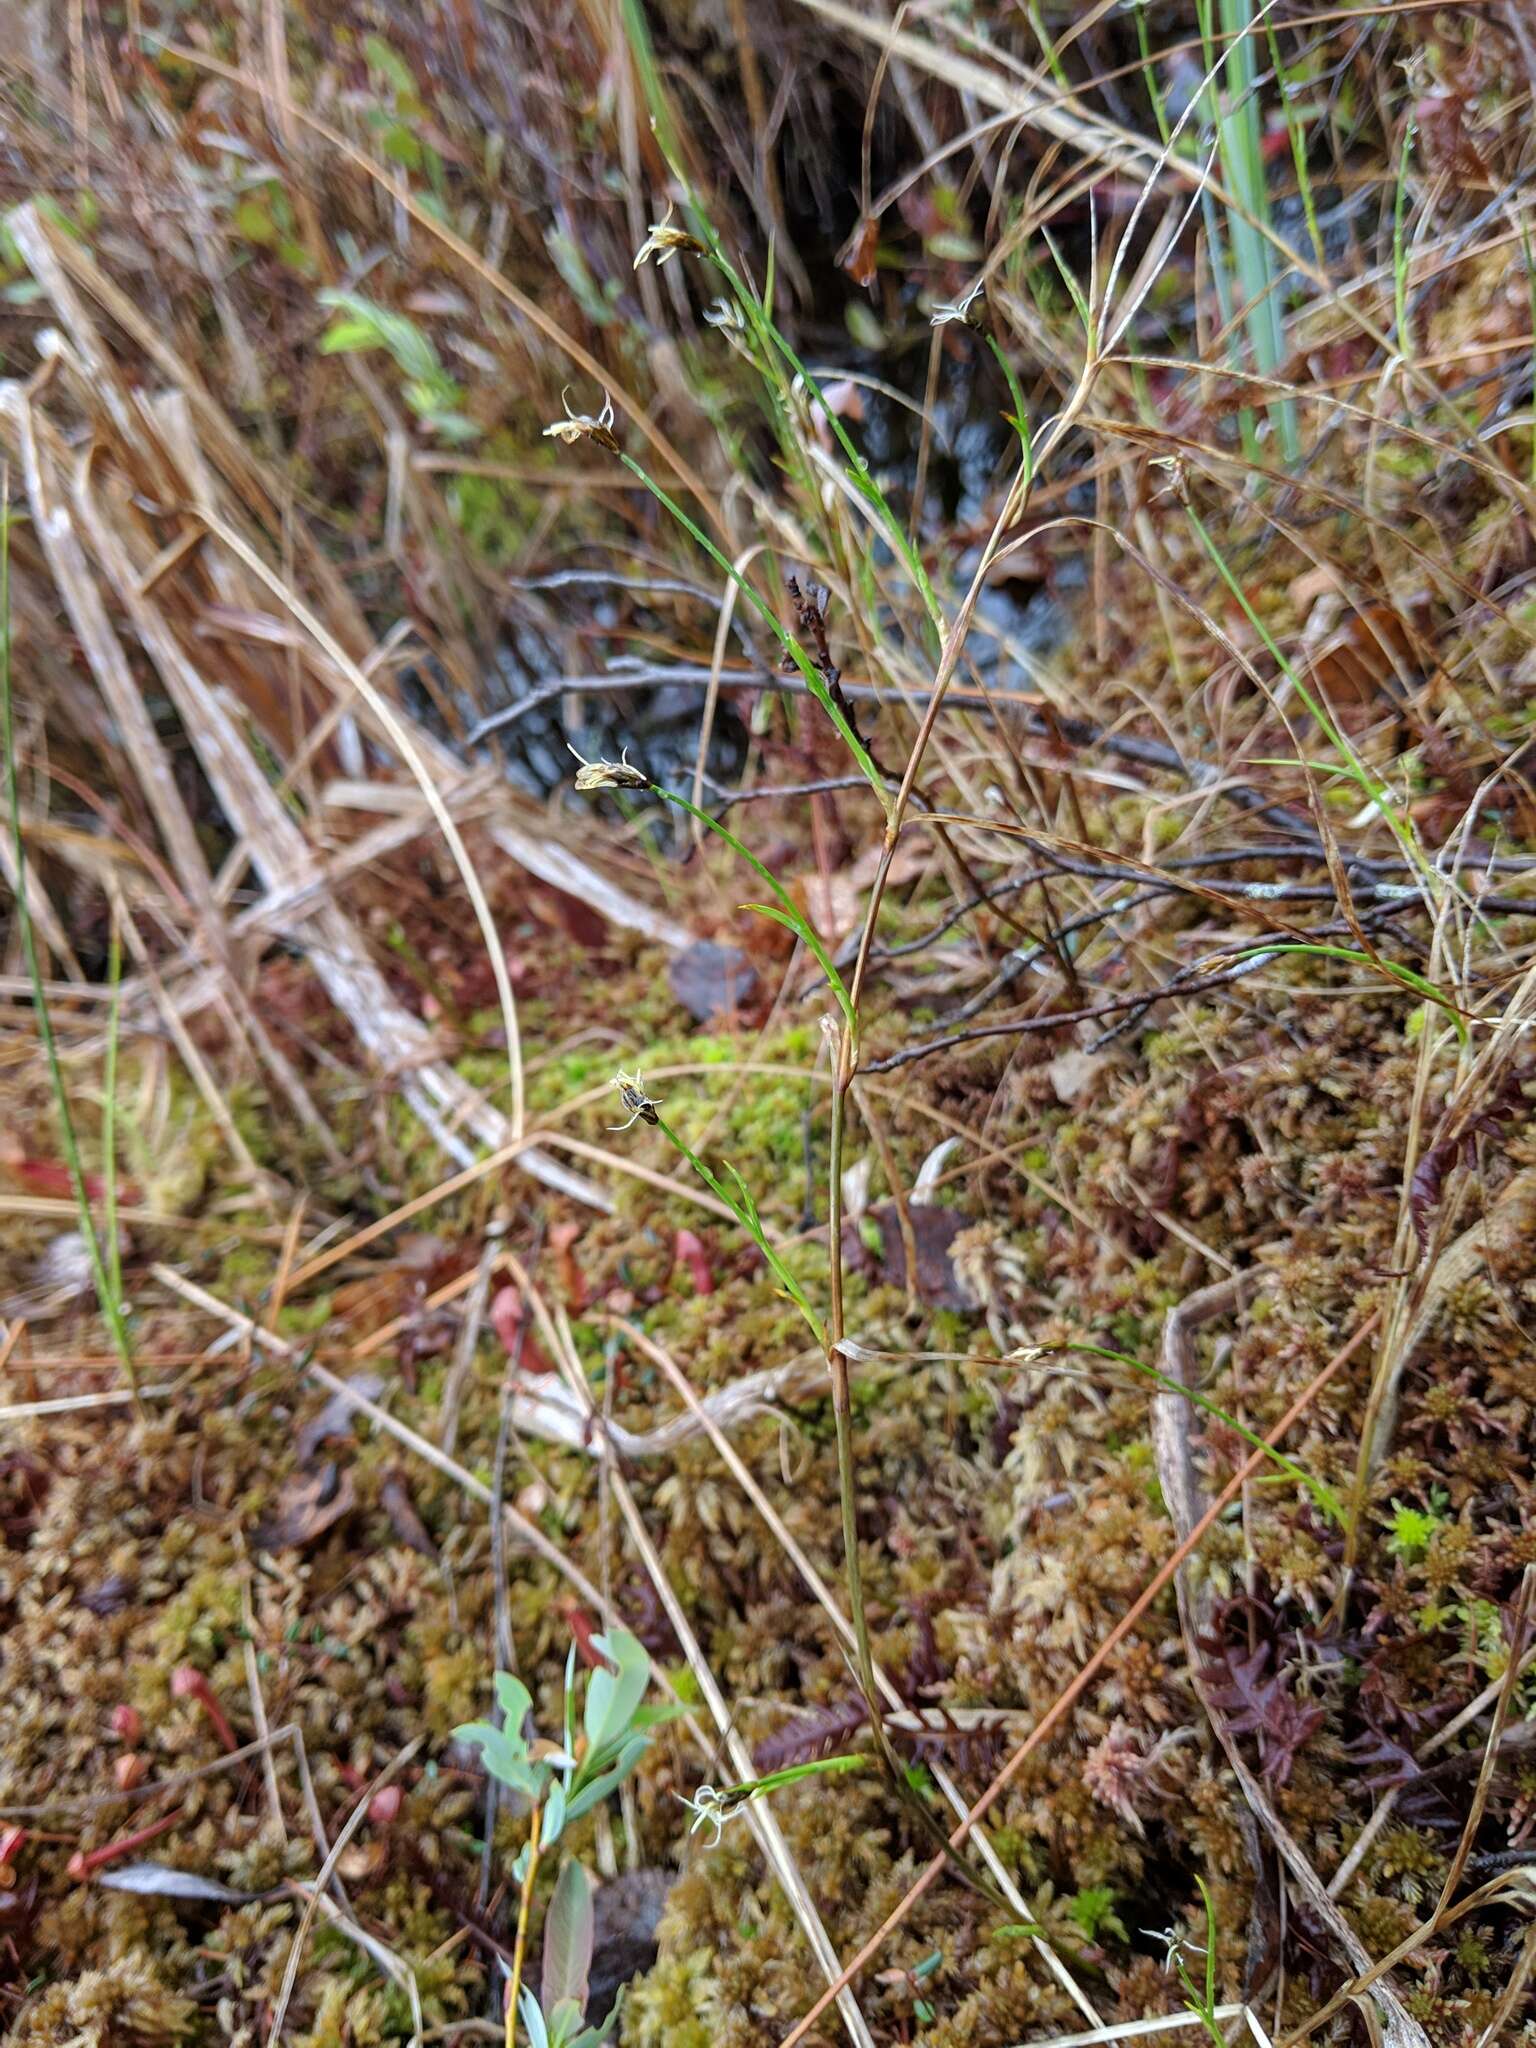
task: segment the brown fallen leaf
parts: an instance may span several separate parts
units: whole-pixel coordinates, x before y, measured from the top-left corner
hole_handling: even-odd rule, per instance
[[[858,285],[866,288],[873,283],[877,274],[877,253],[879,237],[879,224],[877,218],[866,216],[861,218],[845,246],[839,253],[838,261]]]
[[[861,893],[847,872],[838,872],[824,877],[815,873],[804,876],[795,885],[810,923],[823,940],[829,943],[839,942],[852,930],[860,915],[862,900]]]
[[[1391,695],[1397,679],[1415,670],[1412,622],[1384,603],[1371,603],[1359,609],[1344,611],[1335,629],[1323,636],[1314,631],[1314,622],[1326,617],[1337,600],[1327,593],[1319,599],[1302,637],[1311,644],[1309,665],[1313,682],[1331,705],[1372,705]]]
[[[707,940],[697,940],[671,956],[667,969],[669,985],[674,995],[697,1021],[704,1022],[735,1012],[751,1000],[757,989],[757,974],[739,948]]]
[[[392,1468],[384,1477],[380,1490],[380,1504],[384,1508],[395,1536],[402,1544],[435,1563],[439,1561],[439,1552],[412,1501],[404,1475],[398,1468]]]
[[[352,1475],[329,1460],[314,1468],[295,1472],[283,1483],[272,1511],[257,1525],[253,1539],[259,1549],[276,1550],[306,1547],[353,1510],[357,1502]]]
[[[916,1289],[921,1300],[935,1307],[962,1311],[974,1305],[960,1287],[950,1255],[950,1246],[957,1235],[967,1227],[968,1219],[956,1211],[927,1204],[908,1204],[916,1253]],[[886,1201],[870,1208],[859,1225],[844,1226],[843,1248],[848,1267],[894,1287],[906,1286],[906,1255],[895,1203]],[[872,1225],[879,1238],[878,1252],[866,1240]]]
[[[332,1394],[318,1413],[301,1425],[294,1442],[300,1464],[309,1466],[321,1444],[330,1438],[351,1436],[358,1412],[355,1403],[340,1393]],[[345,1384],[362,1399],[376,1401],[384,1389],[384,1379],[370,1372],[349,1375]]]

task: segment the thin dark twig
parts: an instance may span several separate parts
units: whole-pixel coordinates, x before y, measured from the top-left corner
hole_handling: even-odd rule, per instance
[[[879,964],[921,952],[948,933],[973,910],[989,905],[1062,871],[1058,865],[1042,869],[1030,869],[978,893],[958,904],[936,925],[918,938],[885,948],[871,949],[870,964]],[[1304,859],[1320,863],[1323,857],[1320,845],[1277,845],[1250,849],[1214,850],[1208,853],[1173,857],[1162,864],[1170,870],[1226,865],[1239,861],[1275,858]]]
[[[945,706],[994,716],[1006,711],[1017,713],[1030,735],[1058,744],[1063,737],[1080,746],[1098,746],[1124,759],[1173,772],[1197,787],[1208,787],[1247,810],[1275,817],[1288,830],[1307,829],[1306,821],[1248,783],[1227,783],[1227,770],[1195,758],[1186,758],[1170,745],[1104,730],[1089,720],[1057,714],[1050,722],[1039,713],[1037,698],[1008,690],[952,688],[945,693]],[[561,678],[490,714],[468,730],[464,743],[474,744],[571,691],[584,694],[613,694],[665,684],[693,684],[702,690],[710,684],[712,668],[699,663],[636,664],[632,667]],[[716,683],[720,690],[767,689],[806,694],[805,678],[762,667],[721,670]],[[889,687],[841,680],[840,689],[846,699],[883,704],[903,695]],[[906,695],[914,705],[924,701],[914,692]]]
[[[1156,1004],[1173,997],[1202,993],[1243,979],[1271,962],[1272,956],[1267,949],[1214,974],[1203,974],[1201,963],[1192,963],[1158,988],[1107,1000],[1100,1004],[1073,1010],[1039,1013],[1026,1017],[949,1033],[860,1066],[860,1074],[888,1072],[955,1045],[1001,1036],[1026,1035],[1131,1012],[1142,1014]],[[1377,927],[1387,924],[1413,904],[1395,901],[1380,908],[1361,922]],[[1309,931],[1309,941],[1349,934],[1352,928],[1340,919]]]
[[[1010,949],[989,981],[960,1005],[938,1019],[944,1025],[953,1025],[966,1021],[980,1012],[994,997],[1012,984],[1026,969],[1042,960],[1072,934],[1104,922],[1122,911],[1138,908],[1169,893],[1164,887],[1152,886],[1126,899],[1095,907],[1051,930],[1046,941],[1037,941],[1028,946]]]
[[[704,782],[720,799],[713,813],[717,818],[723,817],[737,805],[768,800],[798,798],[855,789],[869,791],[869,779],[861,774],[847,776],[831,777],[802,783],[781,785],[767,784],[735,791],[726,791],[721,784],[706,774]]]
[[[1245,960],[1235,967],[1197,981],[1172,982],[1155,991],[1143,992],[1072,1011],[1051,1012],[951,1033],[861,1065],[859,1074],[886,1073],[956,1045],[996,1037],[1052,1030],[1113,1015],[1141,1005],[1149,1006],[1168,997],[1200,993],[1229,984],[1257,970],[1261,960]]]
[[[1394,902],[1358,916],[1353,924],[1344,919],[1337,919],[1313,928],[1308,932],[1308,941],[1319,941],[1343,936],[1356,936],[1356,926],[1363,932],[1373,932],[1389,926],[1402,912],[1416,906],[1407,902]],[[1160,992],[1150,992],[1144,1005],[1090,1042],[1088,1050],[1095,1051],[1134,1030],[1154,1001],[1160,999]],[[1255,955],[1252,964],[1267,965],[1267,955]],[[1168,992],[1179,993],[1175,987]]]

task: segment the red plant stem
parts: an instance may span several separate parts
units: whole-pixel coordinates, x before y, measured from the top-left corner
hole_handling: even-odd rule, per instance
[[[1327,1382],[1346,1364],[1381,1322],[1381,1311],[1376,1309],[1304,1390],[1266,1439],[1264,1449],[1254,1449],[1140,1595],[1026,1737],[949,1838],[957,1849],[1011,1782],[1027,1758],[1064,1717],[1113,1652],[1200,1543],[1206,1533]],[[934,1857],[886,1920],[781,2042],[778,2048],[795,2048],[844,1989],[858,1976],[946,1867],[947,1859],[942,1853]]]
[[[200,1704],[211,1723],[220,1742],[227,1753],[232,1753],[240,1746],[230,1724],[206,1677],[190,1665],[183,1665],[173,1674],[171,1689],[174,1697],[194,1699]]]
[[[183,1809],[179,1808],[173,1812],[131,1834],[89,1852],[77,1851],[70,1859],[66,1867],[68,1875],[79,1883],[85,1881],[99,1869],[132,1853],[180,1823],[184,1816]]]

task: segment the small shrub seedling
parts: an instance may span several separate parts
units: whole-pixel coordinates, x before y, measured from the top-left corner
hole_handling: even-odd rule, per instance
[[[633,1635],[619,1629],[592,1638],[593,1647],[606,1661],[588,1677],[579,1738],[576,1729],[575,1644],[567,1658],[561,1743],[529,1735],[531,1699],[528,1688],[512,1673],[496,1672],[493,1685],[502,1720],[463,1724],[454,1731],[458,1741],[478,1745],[488,1774],[530,1806],[529,1836],[511,1872],[522,1889],[506,2004],[506,2048],[513,2048],[519,2013],[531,2048],[593,2048],[607,2038],[618,2018],[618,2002],[598,2027],[586,2025],[585,2012],[594,1935],[591,1881],[575,1858],[564,1863],[546,1912],[540,1992],[522,1982],[531,1905],[539,1867],[567,1827],[612,1795],[635,1768],[649,1743],[650,1731],[682,1709],[643,1704],[651,1673],[649,1655]]]

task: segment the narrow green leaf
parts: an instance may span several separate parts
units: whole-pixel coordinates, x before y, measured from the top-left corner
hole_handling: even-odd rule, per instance
[[[541,1853],[546,1852],[557,1843],[562,1833],[567,1811],[567,1797],[565,1784],[557,1777],[551,1784],[543,1806],[541,1832]]]
[[[383,337],[372,323],[355,319],[349,319],[336,322],[321,336],[319,345],[321,353],[329,355],[367,350],[384,347]]]
[[[748,902],[741,907],[769,918],[795,933],[813,954],[822,969],[850,1027],[856,1029],[856,1018],[850,995],[837,972],[823,944],[807,920],[800,912],[758,902]]]

